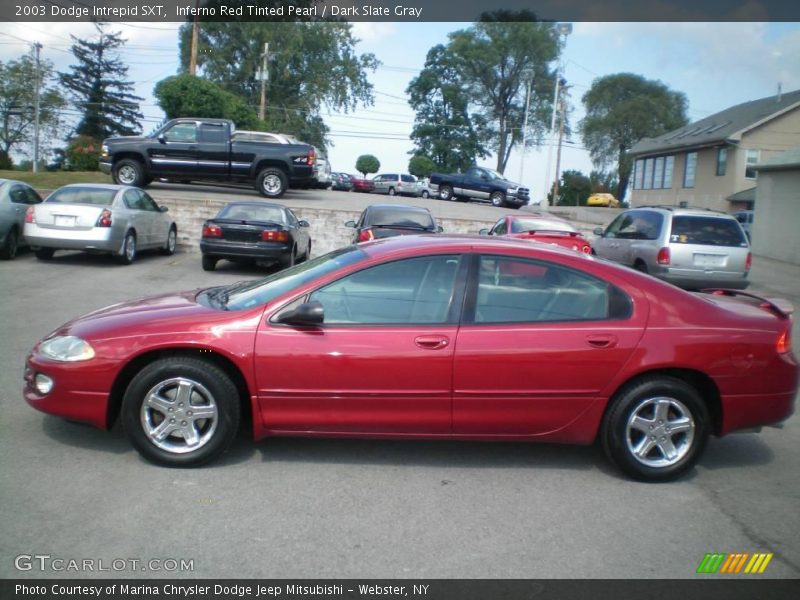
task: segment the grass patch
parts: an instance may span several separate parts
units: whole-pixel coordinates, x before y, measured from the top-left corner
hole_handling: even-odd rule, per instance
[[[35,174],[28,171],[4,170],[0,170],[0,178],[18,180],[26,183],[38,190],[53,190],[68,184],[79,183],[113,183],[111,177],[98,171],[71,171],[41,172]]]

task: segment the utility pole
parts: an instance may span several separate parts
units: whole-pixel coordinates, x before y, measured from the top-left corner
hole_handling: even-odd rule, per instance
[[[552,161],[552,151],[555,144],[555,122],[561,83],[561,73],[563,69],[561,62],[561,56],[557,65],[555,74],[556,82],[553,101],[553,106],[550,129],[550,139],[548,143],[548,156],[545,176],[544,191],[543,197],[540,203],[540,210],[548,210],[547,188],[550,187],[550,172]],[[557,36],[557,42],[561,51],[566,45],[566,39],[568,35],[572,33],[572,23],[559,23],[554,27],[554,32]]]
[[[198,16],[200,0],[196,0],[195,7],[195,13],[193,17],[192,31],[190,53],[189,74],[193,76],[196,74],[198,46],[199,24],[199,14]]]
[[[559,102],[559,110],[560,116],[558,142],[555,175],[555,180],[553,188],[553,206],[557,205],[558,199],[560,179],[560,172],[561,152],[565,121],[566,113],[566,107],[564,98],[562,97]],[[565,86],[562,90],[566,90]]]
[[[38,173],[39,151],[40,106],[41,71],[40,56],[40,51],[42,47],[42,43],[36,42],[33,45],[35,56],[35,64],[36,68],[35,75],[34,121],[34,138],[33,161],[32,172]]]
[[[526,101],[522,134],[522,143],[520,163],[518,183],[522,184],[522,182],[524,171],[524,164],[526,152],[528,121],[530,101],[532,81],[532,77],[527,81],[526,96]]]
[[[266,87],[269,75],[268,69],[269,51],[269,43],[264,42],[264,50],[261,56],[262,62],[261,71],[257,74],[261,82],[261,92],[258,118],[263,121],[265,119],[266,99]]]

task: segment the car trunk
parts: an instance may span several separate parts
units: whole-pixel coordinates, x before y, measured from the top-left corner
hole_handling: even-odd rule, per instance
[[[251,243],[255,244],[264,241],[262,235],[264,231],[282,231],[283,227],[279,224],[272,222],[248,221],[218,219],[210,221],[210,223],[217,226],[221,229],[222,235],[218,238],[226,241],[242,243]]]
[[[35,206],[35,214],[36,224],[40,227],[73,230],[88,230],[95,227],[103,210],[110,209],[110,205],[93,205],[58,203],[50,203],[46,202]]]

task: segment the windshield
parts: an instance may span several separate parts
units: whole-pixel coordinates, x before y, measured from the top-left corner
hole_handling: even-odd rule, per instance
[[[493,170],[485,168],[483,168],[483,169],[487,175],[488,175],[490,180],[496,180],[494,179],[505,180],[504,176]]]
[[[374,209],[369,212],[365,225],[369,226],[426,229],[434,229],[433,217],[429,213],[422,211],[411,211],[399,209],[387,208],[385,209]]]
[[[573,232],[577,230],[568,223],[556,220],[542,219],[514,219],[511,223],[511,233],[521,233],[529,231],[556,231]]]
[[[260,280],[241,282],[228,286],[207,290],[203,293],[211,304],[227,310],[242,310],[265,304],[291,290],[345,266],[358,262],[366,258],[367,254],[356,246],[342,248],[291,268],[285,269]]]
[[[65,187],[54,192],[48,196],[46,202],[51,203],[84,204],[102,206],[108,206],[112,204],[117,193],[117,189],[110,189],[86,187]]]

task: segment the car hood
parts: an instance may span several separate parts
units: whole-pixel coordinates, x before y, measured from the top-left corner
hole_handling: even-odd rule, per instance
[[[102,308],[81,316],[65,324],[51,335],[74,335],[89,340],[107,339],[154,333],[167,334],[171,332],[184,332],[202,322],[205,331],[217,321],[228,321],[235,313],[215,310],[198,303],[195,299],[202,290],[197,289],[191,291],[158,295],[120,303]]]

